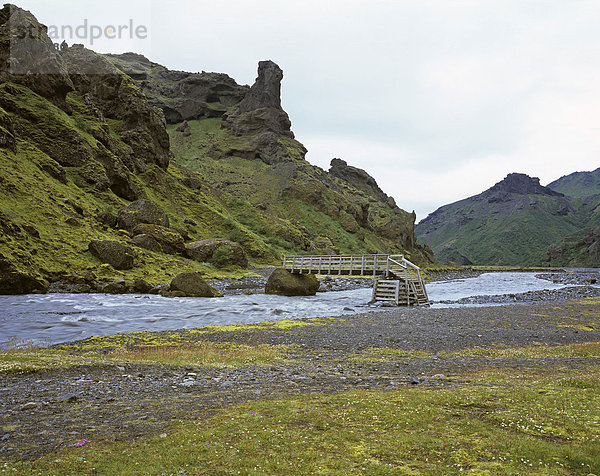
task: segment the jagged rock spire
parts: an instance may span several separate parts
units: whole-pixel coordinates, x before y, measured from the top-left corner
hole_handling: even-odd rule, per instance
[[[271,132],[281,136],[294,137],[291,131],[291,122],[287,114],[281,107],[281,82],[283,78],[283,71],[278,65],[270,61],[260,61],[258,69],[258,76],[255,82],[237,108],[233,113],[226,117],[225,126],[237,135],[256,134]]]

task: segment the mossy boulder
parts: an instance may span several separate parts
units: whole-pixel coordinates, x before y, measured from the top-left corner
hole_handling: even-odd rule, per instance
[[[104,225],[105,225],[112,228],[116,227],[118,219],[117,216],[112,213],[105,211],[98,211],[96,215],[96,220]]]
[[[160,251],[167,254],[178,254],[185,251],[185,245],[184,240],[179,232],[163,226],[147,224],[143,223],[136,226],[132,231],[134,238],[134,242],[140,246],[155,251]],[[160,249],[156,250],[156,243]],[[137,238],[141,236],[144,238]]]
[[[143,294],[149,294],[153,289],[151,285],[141,278],[137,278],[134,280],[119,279],[107,284],[101,288],[101,292],[109,294],[128,294],[132,293]]]
[[[143,199],[132,202],[127,206],[120,209],[118,215],[118,225],[122,228],[128,230],[133,230],[138,224],[152,224],[165,227],[169,227],[169,219],[163,209],[159,205],[149,200]]]
[[[204,279],[200,273],[194,272],[184,272],[175,277],[170,284],[170,293],[164,293],[167,296],[207,297],[207,298],[216,297],[222,297],[222,294],[210,286]]]
[[[114,268],[120,270],[127,270],[133,268],[134,264],[135,253],[132,248],[122,243],[108,240],[94,240],[89,245],[89,251],[103,263],[109,264]]]
[[[288,296],[309,296],[316,295],[320,285],[316,276],[308,274],[293,274],[284,269],[279,268],[274,270],[269,278],[265,287],[265,293]]]
[[[248,260],[242,247],[239,243],[224,239],[209,239],[186,244],[186,253],[189,258],[199,262],[208,262],[220,267],[231,265],[247,268],[248,264]]]
[[[34,292],[47,292],[48,288],[48,283],[42,280],[24,273],[17,271],[13,264],[4,259],[0,259],[0,295],[17,295],[26,294]]]
[[[141,234],[135,236],[132,240],[132,244],[141,248],[154,252],[162,252],[162,248],[160,244],[153,236],[146,234]]]

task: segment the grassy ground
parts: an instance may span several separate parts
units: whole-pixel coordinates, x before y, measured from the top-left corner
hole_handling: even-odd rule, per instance
[[[36,459],[0,461],[0,474],[151,474],[162,475],[225,474],[456,474],[467,471],[479,474],[599,475],[600,469],[600,343],[593,328],[579,330],[563,326],[583,322],[597,325],[600,302],[592,300],[542,307],[511,307],[474,310],[468,315],[459,310],[447,311],[474,319],[480,316],[481,329],[489,325],[484,318],[490,311],[502,322],[491,333],[511,322],[510,328],[516,327],[515,315],[523,326],[535,318],[536,341],[526,345],[506,345],[499,341],[485,345],[469,344],[453,350],[420,350],[380,345],[340,354],[339,349],[327,360],[315,361],[315,351],[301,349],[316,335],[348,332],[348,322],[373,328],[375,321],[350,317],[201,329],[169,333],[141,333],[89,339],[77,345],[45,350],[11,351],[0,355],[0,376],[35,371],[34,380],[45,376],[43,369],[58,365],[83,367],[99,363],[139,362],[187,366],[254,368],[265,365],[264,376],[277,368],[309,366],[317,379],[328,373],[342,383],[357,369],[363,379],[377,378],[397,367],[395,380],[413,370],[401,370],[405,361],[415,369],[426,368],[426,363],[439,362],[434,368],[449,370],[418,385],[402,384],[363,390],[352,383],[333,391],[316,383],[303,395],[264,394],[260,399],[222,407],[204,415],[179,413],[164,432],[134,438],[99,438],[85,432],[74,434],[59,450]],[[567,343],[543,342],[542,327],[571,331],[573,337],[584,341]],[[447,313],[442,328],[451,333],[455,327]],[[290,345],[266,345],[285,335]],[[229,343],[209,341],[217,335],[228,336]],[[418,323],[420,312],[410,314],[411,321]],[[322,358],[328,359],[323,350],[317,350]],[[12,430],[2,425],[4,433]],[[240,384],[248,384],[248,376]]]
[[[482,371],[470,376],[463,382],[445,389],[407,388],[384,392],[354,392],[330,396],[316,395],[273,401],[261,401],[220,411],[208,421],[180,421],[173,425],[171,432],[143,441],[124,443],[73,441],[80,444],[34,462],[6,463],[0,471],[10,473],[55,474],[438,474],[453,474],[468,470],[481,474],[600,474],[600,372],[597,368],[584,374],[561,372],[540,378],[496,371]],[[598,356],[597,345],[592,347],[594,356]]]

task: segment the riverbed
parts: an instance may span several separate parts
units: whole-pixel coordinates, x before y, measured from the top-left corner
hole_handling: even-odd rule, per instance
[[[102,335],[126,332],[186,329],[211,325],[243,324],[281,320],[354,314],[380,309],[380,303],[369,305],[372,291],[370,287],[343,291],[320,293],[315,296],[293,298],[261,294],[227,296],[217,299],[185,298],[166,298],[154,295],[58,294],[11,296],[0,296],[0,347],[29,342],[46,345],[82,339],[94,335]],[[496,272],[470,278],[430,283],[427,287],[433,308],[465,306],[478,306],[496,302],[493,297],[564,289],[567,284],[538,278],[535,273]],[[507,299],[501,299],[501,303],[506,305]]]

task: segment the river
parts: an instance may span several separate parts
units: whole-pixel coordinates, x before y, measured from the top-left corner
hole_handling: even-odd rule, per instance
[[[153,295],[57,294],[14,296],[0,296],[0,348],[24,342],[46,345],[83,339],[92,335],[101,335],[148,330],[154,331],[184,329],[213,325],[252,323],[289,319],[307,318],[353,314],[378,309],[379,305],[369,305],[372,291],[370,287],[356,290],[323,293],[310,297],[284,297],[261,294],[245,295],[232,295],[217,299],[187,298],[165,298]],[[501,272],[485,274],[478,277],[431,283],[426,286],[434,307],[447,307],[462,298],[473,296],[510,294],[549,289],[561,289],[564,285],[536,278],[534,273]]]

